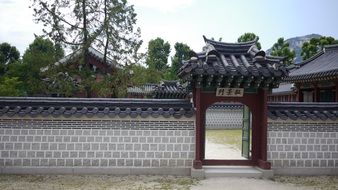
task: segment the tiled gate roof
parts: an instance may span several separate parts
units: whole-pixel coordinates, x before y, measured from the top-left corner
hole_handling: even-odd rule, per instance
[[[180,69],[178,75],[184,80],[199,85],[223,87],[240,87],[244,88],[251,87],[266,87],[270,88],[277,87],[283,77],[287,76],[287,71],[282,62],[284,58],[278,57],[266,56],[264,51],[259,51],[255,45],[256,40],[248,42],[236,43],[229,43],[213,41],[204,37],[205,42],[206,44],[201,53],[196,53],[192,52],[190,60],[186,61]]]

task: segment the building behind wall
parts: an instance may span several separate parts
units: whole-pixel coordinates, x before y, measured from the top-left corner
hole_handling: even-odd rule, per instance
[[[338,45],[331,45],[329,46],[325,46],[322,51],[321,51],[309,59],[297,65],[290,70],[289,76],[285,78],[283,83],[276,89],[272,90],[272,92],[267,99],[271,102],[295,102],[293,101],[302,102],[338,102]]]
[[[56,62],[55,65],[57,67],[62,65],[66,68],[65,71],[59,72],[61,82],[63,80],[68,80],[72,81],[74,87],[76,87],[71,97],[78,97],[80,98],[89,97],[93,98],[98,97],[98,91],[92,89],[85,92],[87,90],[79,89],[78,86],[83,80],[80,75],[74,74],[70,74],[70,70],[77,70],[80,72],[84,70],[84,67],[87,67],[92,72],[91,79],[97,83],[98,83],[104,80],[105,76],[110,75],[114,75],[118,69],[122,69],[122,66],[112,59],[108,57],[104,63],[104,57],[103,53],[92,47],[89,47],[87,57],[87,65],[81,64],[81,49],[73,52]],[[54,91],[42,96],[59,97],[65,97],[65,94],[59,92],[60,86],[61,86],[60,81],[54,80],[50,78],[46,78],[42,80],[44,80]],[[43,73],[49,69],[48,67],[43,69]],[[112,94],[107,96],[112,98]]]
[[[190,97],[187,88],[182,84],[178,81],[175,80],[171,81],[164,81],[166,80],[162,81],[158,84],[147,84],[139,86],[134,86],[128,87],[127,92],[128,99],[129,98],[141,98],[168,99],[187,99]]]

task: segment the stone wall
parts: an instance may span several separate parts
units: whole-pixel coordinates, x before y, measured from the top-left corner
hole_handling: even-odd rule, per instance
[[[209,129],[241,129],[242,127],[243,113],[243,109],[242,107],[236,108],[228,108],[225,107],[221,108],[208,108],[206,112],[206,128]]]
[[[272,164],[275,174],[302,175],[338,175],[338,122],[331,120],[318,120],[314,121],[309,118],[305,120],[298,119],[294,120],[288,119],[284,120],[280,119],[268,121],[268,159]]]
[[[173,117],[169,118],[158,117],[136,118],[125,117],[125,118],[94,117],[90,118],[84,116],[79,118],[75,117],[66,118],[62,116],[58,117],[38,117],[34,118],[27,116],[22,117],[18,116],[8,117],[3,115],[0,119],[0,173],[97,173],[120,174],[164,174],[189,175],[194,157],[194,137],[195,131],[194,117],[189,118],[183,117],[178,119]]]

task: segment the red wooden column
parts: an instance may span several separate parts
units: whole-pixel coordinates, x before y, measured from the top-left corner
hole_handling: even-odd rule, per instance
[[[297,90],[297,94],[296,97],[297,95],[297,100],[295,101],[299,102],[303,102],[303,96],[300,86],[300,84],[297,84],[296,86]]]
[[[193,163],[193,168],[196,169],[202,169],[202,158],[201,141],[201,133],[203,129],[201,128],[203,127],[202,118],[204,117],[203,112],[201,108],[201,89],[202,88],[198,87],[193,88],[195,89],[194,91],[196,95],[195,96],[196,114],[196,118],[195,145],[195,159]]]
[[[318,84],[314,84],[314,102],[320,102],[320,92],[318,86]]]
[[[258,95],[259,107],[261,112],[255,116],[260,120],[259,125],[261,126],[256,126],[260,128],[259,132],[260,132],[259,152],[258,167],[262,168],[263,169],[271,169],[271,165],[268,161],[267,163],[267,91],[263,89],[259,89]]]

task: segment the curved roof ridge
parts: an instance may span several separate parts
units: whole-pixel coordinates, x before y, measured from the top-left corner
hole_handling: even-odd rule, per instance
[[[325,45],[323,49],[325,50],[323,51],[330,50],[338,50],[338,44],[333,44],[329,45]]]
[[[326,51],[322,50],[320,51],[311,57],[305,60],[298,64],[301,66],[301,67],[306,64],[316,59],[325,53],[325,52]]]
[[[70,60],[81,54],[81,48],[80,48],[78,49],[77,49],[55,62],[55,64],[62,64],[66,63]],[[88,49],[88,53],[97,58],[103,61],[103,57],[104,57],[103,53],[99,50],[98,49],[91,46],[89,46]],[[108,56],[107,57],[107,65],[119,68],[121,68],[124,66],[122,65],[114,60],[114,59]]]
[[[326,52],[328,50],[338,50],[338,44],[334,44],[330,45],[325,45],[322,50],[321,50],[311,57],[305,60],[304,60],[298,64],[298,65],[302,66],[306,64],[311,61],[315,60],[316,59]]]
[[[207,43],[218,45],[225,46],[239,46],[246,45],[250,46],[255,45],[255,44],[258,40],[258,39],[256,36],[255,39],[247,42],[237,42],[233,43],[227,42],[216,41],[211,39],[206,38],[205,34],[204,36],[203,34],[204,41]]]
[[[278,56],[266,55],[266,58],[276,60],[283,60],[287,57],[283,56]]]

